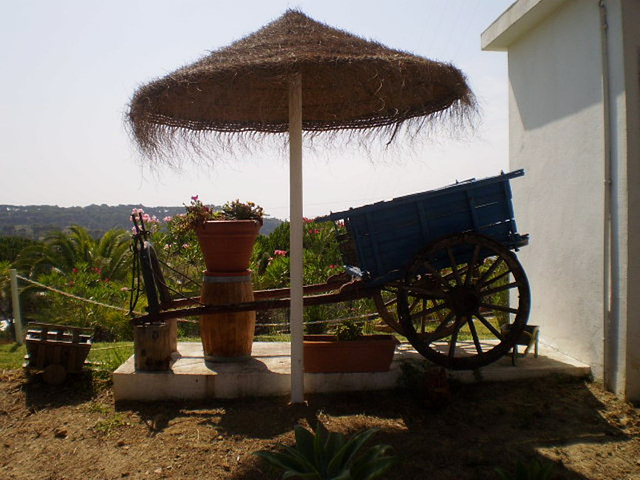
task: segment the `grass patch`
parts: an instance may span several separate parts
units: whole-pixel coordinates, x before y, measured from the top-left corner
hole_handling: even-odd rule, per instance
[[[278,333],[276,334],[269,334],[257,335],[254,337],[254,341],[265,342],[291,342],[291,335],[283,333]]]
[[[0,344],[0,370],[11,369],[16,369],[20,368],[24,362],[24,357],[26,354],[26,349],[25,345],[19,345],[16,343]]]
[[[87,359],[92,363],[94,369],[110,371],[111,372],[123,363],[127,358],[133,354],[133,342],[115,342],[111,343],[93,343]],[[22,367],[26,353],[26,348],[24,344],[11,343],[0,345],[0,369],[18,369]]]
[[[113,372],[133,354],[133,342],[102,342],[93,344],[89,353],[88,358],[92,365],[94,370]]]
[[[97,431],[103,433],[107,437],[111,435],[119,428],[128,425],[121,413],[115,413],[107,418],[99,421],[95,424],[93,428]]]

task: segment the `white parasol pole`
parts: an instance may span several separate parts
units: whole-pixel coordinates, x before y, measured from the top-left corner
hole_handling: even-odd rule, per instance
[[[289,132],[290,154],[290,318],[291,340],[291,403],[304,403],[304,383],[303,338],[304,331],[303,318],[303,187],[302,164],[302,86],[300,74],[295,74],[291,80],[289,91]]]

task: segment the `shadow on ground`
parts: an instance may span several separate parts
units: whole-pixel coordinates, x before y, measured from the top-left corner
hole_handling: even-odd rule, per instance
[[[292,426],[298,423],[313,428],[319,418],[328,429],[349,435],[371,427],[380,429],[372,443],[386,443],[393,446],[402,461],[385,479],[497,479],[496,467],[508,473],[514,471],[518,462],[525,465],[554,463],[553,479],[579,479],[608,477],[587,477],[577,471],[589,471],[590,462],[598,462],[595,452],[606,451],[606,447],[629,439],[624,431],[611,424],[602,414],[606,407],[593,394],[583,380],[557,377],[540,380],[495,383],[450,385],[436,397],[412,390],[323,395],[310,395],[306,405],[290,406],[287,398],[277,398],[190,403],[168,402],[151,404],[123,403],[117,408],[135,411],[148,426],[150,435],[159,433],[168,425],[188,418],[197,420],[200,424],[213,426],[227,436],[240,436],[258,439],[274,439],[270,445],[293,443]],[[241,480],[280,478],[256,458],[244,465],[234,478]],[[580,459],[580,451],[568,458],[565,452],[583,448],[585,459]]]
[[[45,408],[54,408],[69,405],[78,405],[91,400],[99,393],[110,387],[109,373],[85,369],[82,373],[69,375],[61,385],[49,385],[43,380],[41,372],[34,371],[30,373],[24,372],[24,381],[21,387],[25,394],[26,405],[33,410],[39,410]]]

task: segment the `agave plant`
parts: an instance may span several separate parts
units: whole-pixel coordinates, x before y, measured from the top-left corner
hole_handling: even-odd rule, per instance
[[[281,451],[259,451],[255,454],[271,464],[283,470],[283,479],[295,478],[309,480],[369,480],[378,478],[396,463],[397,459],[389,445],[378,444],[362,452],[364,444],[376,433],[377,429],[371,429],[357,433],[347,440],[343,434],[328,431],[319,421],[314,434],[300,425],[294,427],[296,443],[294,447],[281,445]]]
[[[514,473],[510,475],[498,468],[495,469],[501,480],[549,480],[552,476],[555,464],[551,462],[544,463],[540,463],[535,460],[528,464],[518,461]]]

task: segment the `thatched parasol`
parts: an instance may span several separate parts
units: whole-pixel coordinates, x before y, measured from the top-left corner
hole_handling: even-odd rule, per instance
[[[297,11],[287,11],[282,17],[243,39],[238,41],[139,89],[132,99],[129,117],[138,144],[146,155],[157,156],[164,149],[172,150],[177,140],[197,141],[208,138],[192,132],[242,133],[246,132],[283,133],[289,130],[288,93],[291,76],[298,72],[303,78],[303,131],[315,132],[396,127],[411,119],[417,129],[438,117],[461,119],[474,108],[474,98],[461,72],[452,66],[388,48],[317,22]]]
[[[475,101],[462,73],[455,67],[389,48],[317,22],[297,11],[290,10],[278,19],[252,34],[164,77],[140,88],[134,95],[130,105],[129,120],[140,150],[150,159],[171,160],[171,154],[179,144],[207,152],[216,148],[216,139],[258,134],[280,134],[289,132],[291,168],[291,289],[292,359],[292,401],[302,401],[302,200],[301,130],[313,133],[342,130],[361,132],[388,130],[391,139],[401,125],[418,132],[426,125],[441,120],[465,121],[475,110]]]

